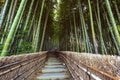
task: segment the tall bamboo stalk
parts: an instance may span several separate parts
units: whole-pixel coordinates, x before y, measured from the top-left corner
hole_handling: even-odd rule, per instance
[[[32,0],[30,6],[27,16],[23,30],[24,33],[28,27],[28,25],[30,17],[32,11],[33,3],[34,5],[34,0]],[[22,44],[23,39],[21,39],[20,42],[19,46],[21,46],[21,42]],[[21,36],[24,37],[26,35],[25,32],[24,35]]]
[[[70,26],[71,32],[70,36],[71,42],[72,51],[75,51],[74,42],[73,31],[73,27],[72,22],[70,17]]]
[[[32,29],[33,25],[35,21],[35,17],[37,12],[38,6],[39,1],[37,1],[37,3],[35,7],[34,14],[33,12],[32,18],[30,24],[30,26],[28,27],[30,27],[28,31],[27,38],[30,36],[30,33]]]
[[[99,1],[97,0],[97,9],[96,18],[97,22],[100,35],[101,50],[102,54],[106,54],[107,52],[104,42],[102,35],[103,35],[102,32],[102,28],[101,21],[100,14]],[[98,14],[98,18],[97,16]],[[96,11],[95,10],[95,12],[96,12]]]
[[[106,14],[104,14],[105,16],[105,18],[107,22],[107,24],[109,28],[110,32],[112,36],[113,41],[118,52],[118,55],[120,55],[120,48],[118,46],[117,42],[115,38],[115,35],[113,34],[113,30],[110,23]],[[104,12],[105,12],[105,11],[104,10]]]
[[[23,4],[23,9],[21,13],[21,15],[19,19],[19,22],[18,22],[16,30],[18,30],[18,27],[22,26],[21,27],[24,25],[21,26],[21,23],[23,23],[23,17],[27,3],[27,0],[26,1],[24,5]],[[18,48],[21,46],[22,42],[21,38],[19,41]]]
[[[24,27],[23,31],[27,31],[26,30],[28,26],[29,20],[32,12],[32,8],[34,3],[34,0],[32,0],[30,6],[27,16]]]
[[[11,15],[14,2],[14,0],[12,0],[9,11],[6,23],[4,31],[4,33],[6,33],[9,25],[10,23],[10,17]],[[3,34],[1,39],[1,43],[2,45],[5,40],[5,34]]]
[[[90,16],[91,26],[92,34],[93,42],[96,55],[97,53],[98,55],[98,45],[96,39],[94,27],[93,18],[92,9],[91,5],[90,0],[88,0],[89,10]]]
[[[10,20],[10,24],[8,28],[10,29],[13,22],[14,17],[16,8],[18,3],[18,0],[15,0],[14,3],[14,4],[11,15]]]
[[[24,5],[27,0],[21,0],[21,2],[17,13],[14,20],[11,28],[9,34],[8,32],[8,36],[6,40],[2,51],[1,56],[6,56],[7,54],[8,49],[11,41],[12,41],[12,37],[14,34],[14,32],[16,28],[19,21],[20,15],[21,17],[21,13],[23,9],[23,7]]]
[[[75,32],[76,44],[76,51],[79,52],[79,44],[77,31],[76,23],[75,16],[75,12],[73,10],[73,16],[74,28]]]
[[[40,29],[41,23],[43,12],[45,1],[46,0],[42,0],[42,4],[40,12],[39,19],[37,27],[37,31],[35,37],[34,50],[35,53],[38,49],[38,45],[39,39]]]
[[[83,36],[85,36],[85,43],[87,51],[85,52],[92,53],[92,49],[90,43],[91,45],[88,34],[87,30],[86,26],[87,27],[84,16],[82,8],[82,5],[80,0],[78,0],[79,10],[80,18],[81,22],[81,26],[83,26],[83,28],[82,28],[84,32],[82,33],[84,33]]]
[[[83,45],[82,45],[83,43],[82,42],[84,42],[84,48],[85,48],[84,52],[87,52],[87,50],[88,48],[87,48],[87,44],[86,44],[86,35],[85,35],[85,29],[84,29],[85,26],[84,26],[85,25],[83,21],[83,18],[82,18],[83,17],[83,13],[82,13],[82,7],[81,7],[81,3],[80,0],[78,0],[78,5],[79,5],[79,14],[80,14],[81,27],[82,26],[83,41],[81,40],[81,48],[83,48]],[[87,49],[86,49],[87,48]]]
[[[46,31],[47,24],[48,20],[49,12],[48,10],[45,21],[44,26],[42,37],[42,38],[39,51],[41,51],[43,47],[44,40]]]
[[[6,0],[6,1],[3,8],[1,12],[0,21],[0,29],[2,26],[3,22],[5,18],[5,15],[7,11],[7,7],[9,2],[9,0]]]
[[[120,23],[120,11],[119,11],[117,3],[116,2],[118,1],[115,0],[114,2],[115,10],[116,10],[119,23]]]
[[[114,16],[112,12],[109,0],[105,0],[107,9],[109,14],[109,15],[112,25],[115,36],[116,39],[118,44],[120,50],[120,35],[118,31],[117,26],[115,21]]]

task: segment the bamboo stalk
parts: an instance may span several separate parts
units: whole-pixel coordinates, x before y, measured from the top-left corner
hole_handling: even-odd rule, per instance
[[[112,25],[115,36],[116,39],[118,44],[119,50],[120,48],[120,37],[117,27],[113,14],[111,8],[109,0],[105,0],[107,9],[109,14],[109,15]]]
[[[12,37],[14,34],[14,32],[16,28],[19,21],[19,19],[21,15],[22,9],[23,11],[23,6],[27,0],[22,0],[19,7],[18,11],[16,15],[13,23],[7,38],[4,45],[1,55],[2,56],[6,56],[7,55],[7,51],[9,47],[11,40],[12,42]]]
[[[75,12],[73,12],[73,16],[74,24],[75,35],[76,41],[76,51],[79,52],[79,44],[77,32],[76,25],[75,16]]]
[[[9,11],[6,23],[4,31],[4,33],[7,32],[9,24],[10,24],[10,18],[13,6],[14,2],[14,0],[11,1],[13,2],[11,2]],[[5,34],[3,34],[1,40],[1,44],[3,44],[5,40]]]
[[[96,39],[94,26],[93,19],[92,9],[91,5],[90,0],[88,0],[89,9],[90,17],[91,26],[92,34],[93,42],[96,55],[97,53],[98,55],[98,45]]]
[[[38,6],[38,2],[37,2],[34,12],[32,16],[31,22],[30,23],[30,27],[28,31],[27,38],[30,36],[30,33],[32,29],[35,19],[36,14],[37,12]]]
[[[9,1],[10,0],[6,0],[5,4],[1,12],[3,13],[1,13],[0,22],[0,28],[1,28],[4,21],[6,12],[7,12],[7,8]]]
[[[118,55],[120,55],[120,50],[118,46],[117,42],[113,33],[113,31],[111,27],[110,23],[106,14],[104,14],[107,21],[108,27],[112,36],[113,40],[113,41],[118,52]]]
[[[100,35],[101,48],[102,54],[107,54],[107,52],[104,42],[102,35],[103,35],[102,32],[102,28],[101,21],[100,14],[99,1],[97,0],[97,11],[96,15],[97,13],[96,18],[97,22]],[[98,18],[97,16],[98,14]],[[96,11],[95,10],[95,12],[96,12]]]
[[[44,40],[46,31],[47,24],[48,20],[49,12],[48,10],[45,21],[44,26],[42,37],[42,38],[39,51],[41,51],[43,47]]]
[[[38,45],[39,39],[40,29],[41,23],[43,12],[45,1],[46,0],[43,0],[42,3],[42,4],[40,12],[39,19],[37,27],[37,31],[35,37],[34,50],[35,53],[38,49]]]
[[[119,24],[120,22],[120,12],[118,8],[118,6],[116,2],[116,0],[112,3],[114,3],[115,9],[117,13]]]

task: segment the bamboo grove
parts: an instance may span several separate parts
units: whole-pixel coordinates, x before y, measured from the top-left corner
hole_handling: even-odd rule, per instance
[[[49,26],[52,20],[51,16],[49,15],[53,15],[49,12],[52,12],[52,7],[53,3],[52,1],[42,0],[10,0],[6,0],[4,4],[2,9],[1,10],[0,33],[0,46],[1,56],[11,55],[15,55],[19,54],[24,53],[36,52],[42,50],[43,48],[44,39],[46,34],[46,28],[51,27]]]
[[[80,52],[84,52],[100,54],[105,54],[120,55],[120,6],[119,8],[120,1],[118,0],[5,0],[5,2],[0,1],[0,7],[1,11],[0,16],[0,50],[1,56],[7,56],[20,54],[27,53],[36,52],[40,51],[53,49],[57,48],[60,50],[73,51]]]
[[[61,48],[68,50],[80,52],[96,53],[96,54],[100,53],[101,54],[107,54],[120,55],[120,18],[120,6],[119,8],[120,1],[118,0],[73,0],[61,0],[60,7],[58,14],[58,18],[59,26],[62,27],[62,31],[60,38],[60,44]],[[64,35],[65,34],[67,35]]]

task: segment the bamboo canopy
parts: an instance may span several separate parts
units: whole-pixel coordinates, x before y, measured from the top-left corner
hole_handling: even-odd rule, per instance
[[[51,49],[55,49],[67,51],[85,52],[90,53],[101,54],[120,55],[120,6],[119,8],[120,1],[118,0],[66,0],[0,0],[0,11],[1,9],[0,16],[0,50],[1,56],[5,56],[16,55],[20,54],[27,53],[51,50]]]

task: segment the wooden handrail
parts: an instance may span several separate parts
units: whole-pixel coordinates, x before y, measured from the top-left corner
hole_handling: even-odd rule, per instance
[[[64,59],[68,59],[68,61],[73,61],[72,63],[74,63],[74,61],[78,64],[76,65],[83,65],[81,66],[87,68],[87,70],[92,71],[107,77],[113,80],[119,80],[120,79],[117,75],[115,76],[109,74],[100,70],[96,68],[93,68],[93,67],[86,64],[80,61],[76,61],[76,59],[73,59],[74,58],[76,58],[72,56],[72,57],[71,59],[71,56],[69,55],[68,55],[65,53],[61,53],[59,54],[61,57],[61,54]],[[73,55],[73,54],[72,53],[72,55]],[[79,68],[80,68],[80,67],[79,66]]]

